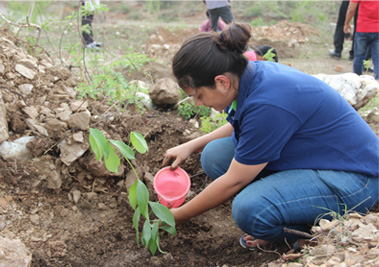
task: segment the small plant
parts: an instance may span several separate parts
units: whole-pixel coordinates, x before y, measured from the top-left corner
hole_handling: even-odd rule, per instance
[[[217,113],[213,118],[204,116],[200,118],[201,120],[201,126],[200,130],[204,132],[205,133],[209,133],[226,124],[227,123],[226,116],[227,118],[227,114],[225,113]]]
[[[160,241],[159,230],[163,230],[175,236],[176,234],[175,221],[173,216],[169,209],[160,203],[149,201],[149,193],[144,183],[139,178],[130,160],[135,159],[135,154],[132,148],[127,145],[123,142],[118,140],[108,140],[99,129],[90,128],[89,140],[92,150],[95,154],[97,160],[101,161],[103,157],[107,169],[112,172],[118,172],[118,168],[120,164],[120,158],[116,153],[114,147],[120,152],[134,172],[137,178],[135,183],[129,189],[129,200],[130,204],[134,210],[133,225],[136,231],[136,241],[138,246],[142,243],[150,252],[153,256],[158,249],[161,253],[166,253],[160,249]],[[135,150],[144,155],[148,150],[148,146],[143,136],[139,133],[135,132],[131,132],[130,137],[130,141]],[[145,220],[140,237],[139,224],[142,215]],[[157,218],[151,220],[151,216]]]
[[[366,74],[367,74],[370,66],[370,60],[363,60],[364,69],[366,70]]]
[[[275,62],[274,56],[275,58],[276,54],[272,52],[274,48],[270,48],[263,56],[267,61]]]
[[[188,119],[192,118],[195,114],[200,114],[198,115],[203,116],[207,117],[210,115],[211,111],[211,109],[207,107],[203,106],[197,106],[193,103],[192,103],[185,101],[178,106],[178,115],[184,118],[184,119]]]

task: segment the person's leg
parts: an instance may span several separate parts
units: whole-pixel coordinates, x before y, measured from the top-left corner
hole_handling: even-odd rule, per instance
[[[207,144],[203,150],[201,154],[201,161],[202,167],[204,171],[213,181],[225,173],[228,169],[234,156],[235,152],[235,146],[232,137],[227,137],[225,138],[217,139]]]
[[[375,79],[379,80],[379,33],[370,33],[371,37],[371,42],[368,50],[370,50],[374,68]]]
[[[369,41],[367,33],[356,32],[355,34],[354,51],[354,55],[353,70],[355,74],[361,75],[363,71],[363,67],[364,67],[363,63],[366,53]]]
[[[82,26],[88,25],[89,31],[89,33],[85,31],[82,31],[82,33],[83,43],[86,45],[90,44],[94,42],[93,38],[92,25],[93,15],[82,16]]]
[[[223,20],[226,24],[229,24],[233,22],[234,20],[234,16],[231,10],[230,6],[227,6],[219,8],[218,13],[219,11],[219,15]]]
[[[234,220],[242,231],[260,240],[281,242],[285,238],[292,240],[305,238],[284,231],[284,227],[295,230],[308,231],[310,225],[315,224],[315,220],[324,214],[324,218],[331,219],[330,215],[332,211],[342,215],[347,211],[352,209],[358,212],[365,212],[373,207],[378,200],[379,178],[370,177],[355,173],[338,171],[296,170],[290,170],[276,173],[251,183],[240,192],[233,201],[232,211]]]
[[[211,26],[211,31],[213,31],[217,32],[218,26],[218,21],[219,17],[218,8],[214,9],[207,10],[209,11],[209,18]]]
[[[338,17],[334,34],[334,48],[335,46],[334,52],[335,57],[341,57],[341,53],[342,53],[345,36],[344,29],[344,23],[345,21],[347,8],[349,4],[349,1],[342,1],[341,5],[340,6],[339,13]],[[333,56],[332,54],[331,52],[331,56]]]

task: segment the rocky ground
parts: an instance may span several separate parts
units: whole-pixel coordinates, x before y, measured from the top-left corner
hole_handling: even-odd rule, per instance
[[[296,254],[288,253],[293,244],[271,244],[263,249],[252,251],[242,249],[237,242],[242,233],[235,225],[230,215],[231,201],[178,227],[178,236],[161,235],[161,248],[169,253],[151,256],[145,248],[137,246],[132,221],[133,211],[128,202],[128,185],[135,178],[127,164],[123,165],[117,174],[110,173],[95,159],[88,142],[89,127],[100,129],[110,138],[128,143],[129,133],[135,131],[142,133],[148,142],[150,152],[146,155],[140,155],[132,162],[140,177],[149,187],[151,200],[156,200],[151,185],[152,178],[159,169],[164,151],[199,134],[196,123],[180,118],[175,110],[169,110],[165,106],[140,113],[131,106],[110,107],[103,100],[79,99],[75,89],[80,79],[67,68],[58,65],[45,53],[32,56],[19,38],[6,27],[1,27],[0,32],[0,85],[1,89],[0,106],[1,113],[0,120],[5,126],[1,128],[0,189],[0,265],[9,266],[11,258],[17,266],[152,266],[370,266],[379,266],[379,219],[378,207],[366,215],[348,214],[331,222],[323,220],[313,228],[315,244]],[[129,79],[142,80],[154,87],[162,77],[171,77],[170,69],[169,60],[185,36],[194,33],[196,29],[188,29],[171,32],[159,27],[146,44],[146,54],[159,61],[145,65],[143,70],[134,73]],[[293,61],[300,46],[308,42],[308,34],[314,35],[318,32],[303,24],[282,22],[275,26],[256,29],[254,43],[269,42],[275,46],[283,63],[298,67]],[[192,184],[188,200],[203,189],[211,181],[202,173],[198,155],[194,155],[182,166],[191,176]],[[371,77],[367,82],[360,82],[361,94],[351,100],[361,109],[373,95],[366,84],[374,84]],[[365,112],[364,118],[378,135],[379,119],[377,108]],[[338,63],[327,66],[326,75],[350,72]],[[287,32],[287,39],[274,39],[277,34]],[[263,40],[260,36],[271,36],[270,40]],[[23,153],[13,154],[18,147]]]

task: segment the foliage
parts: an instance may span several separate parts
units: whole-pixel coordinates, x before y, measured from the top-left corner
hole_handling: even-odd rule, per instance
[[[93,6],[95,10],[91,10],[90,7],[82,6],[81,7],[79,13],[80,16],[87,16],[97,12],[105,12],[109,11],[109,7],[108,9],[107,5],[100,4],[99,6],[95,5],[93,5]]]
[[[29,17],[29,21],[33,23],[37,23],[38,18],[39,14],[41,14],[45,12],[45,11],[50,5],[52,1],[7,1],[7,7],[11,10],[15,11],[15,14],[17,14],[17,16],[21,14],[25,14]],[[17,18],[20,19],[20,17]]]
[[[275,62],[274,56],[275,58],[276,54],[272,52],[274,48],[270,48],[263,56],[266,60],[267,61]]]
[[[340,213],[334,211],[327,208],[317,206],[317,208],[319,208],[328,211],[324,213],[317,216],[315,220],[315,224],[319,221],[324,217],[331,217],[333,221],[335,219],[339,220],[343,220],[346,216],[348,213],[347,206],[344,204],[341,205],[344,207],[344,211],[343,215],[340,215]]]
[[[327,19],[327,15],[322,11],[323,5],[319,3],[314,1],[297,1],[292,3],[294,7],[292,11],[291,12],[291,22],[295,22],[308,23],[312,20],[317,23],[325,22]]]
[[[174,218],[169,209],[160,203],[149,201],[149,193],[145,185],[139,178],[130,160],[135,159],[135,154],[132,148],[121,141],[117,140],[109,140],[104,136],[100,130],[96,129],[90,128],[89,140],[91,148],[95,155],[97,160],[101,161],[103,157],[107,170],[118,173],[118,168],[120,164],[120,158],[116,153],[114,147],[118,150],[128,163],[133,170],[137,178],[135,183],[129,188],[129,200],[130,204],[134,210],[133,225],[136,231],[136,241],[139,247],[140,241],[154,256],[158,248],[161,253],[165,253],[161,249],[159,244],[160,242],[159,230],[163,230],[173,235],[176,235],[175,222]],[[148,148],[145,138],[139,133],[135,132],[131,132],[130,137],[130,141],[135,150],[142,154],[148,152]],[[145,221],[140,235],[139,224],[142,215]],[[158,219],[150,219],[150,216],[157,218]],[[149,206],[151,210],[149,212]]]
[[[251,26],[256,26],[254,27],[261,26],[265,26],[266,24],[263,20],[262,18],[258,18],[256,19],[255,19],[250,22]]]
[[[147,93],[147,90],[140,88],[135,85],[131,85],[121,72],[114,69],[127,69],[131,73],[136,70],[138,70],[149,60],[146,55],[143,54],[133,53],[129,49],[127,53],[119,59],[112,62],[107,66],[102,66],[99,74],[93,76],[92,83],[81,82],[75,89],[79,92],[79,97],[85,98],[89,97],[93,99],[97,99],[104,97],[108,100],[108,104],[113,104],[117,102],[121,102],[126,106],[130,104],[136,104],[138,109],[143,110],[144,106],[140,101],[141,98],[136,95],[137,92],[141,92]],[[94,55],[93,59],[89,64],[90,66],[96,64],[97,61]]]
[[[247,9],[245,15],[249,17],[258,17],[262,15],[264,11],[264,7],[262,5],[261,6],[259,1],[257,4],[257,2],[252,5],[252,6]]]
[[[217,113],[213,118],[204,116],[200,118],[201,122],[201,126],[200,130],[204,132],[205,134],[208,133],[209,133],[226,124],[227,123],[226,116],[227,118],[227,114],[225,113]]]
[[[370,66],[370,60],[365,60],[363,61],[364,69],[368,70],[367,71],[366,73],[367,73]]]
[[[199,114],[201,116],[209,116],[211,112],[211,109],[207,107],[203,106],[197,106],[192,102],[183,101],[178,107],[178,115],[184,118],[184,119],[188,119],[192,118],[195,114]]]

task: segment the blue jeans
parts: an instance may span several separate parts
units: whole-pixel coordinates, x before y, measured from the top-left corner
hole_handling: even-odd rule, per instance
[[[308,232],[311,226],[316,223],[317,218],[331,219],[334,212],[343,215],[347,211],[353,211],[364,213],[371,209],[378,202],[379,177],[371,177],[364,174],[340,171],[322,170],[298,169],[278,172],[272,172],[265,170],[250,184],[241,190],[234,199],[232,207],[233,218],[238,226],[242,231],[260,239],[279,242],[285,239],[292,240],[305,237],[284,232],[284,227],[291,229]],[[206,174],[213,180],[226,172],[234,156],[235,147],[231,137],[211,141],[204,149],[201,156],[201,163]]]
[[[363,61],[364,61],[367,49],[370,47],[371,49],[372,58],[374,66],[375,79],[379,79],[379,33],[369,33],[355,32],[354,51],[354,55],[353,70],[355,74],[361,75],[363,71],[364,67]]]

